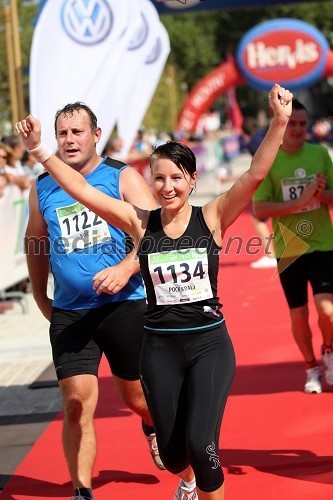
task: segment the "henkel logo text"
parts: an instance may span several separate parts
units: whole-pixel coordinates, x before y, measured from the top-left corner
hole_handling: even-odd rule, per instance
[[[293,46],[287,45],[279,45],[275,47],[270,45],[266,45],[264,42],[250,43],[247,47],[246,52],[247,62],[247,66],[252,69],[258,69],[271,68],[277,66],[282,66],[291,69],[295,69],[299,65],[310,63],[317,62],[320,56],[320,47],[315,42],[305,42],[303,39],[297,38]]]
[[[237,60],[244,77],[250,85],[261,90],[268,90],[276,80],[292,90],[296,90],[310,86],[322,76],[325,68],[329,46],[323,35],[312,26],[300,21],[289,19],[282,19],[263,23],[248,32],[240,43],[237,53]]]

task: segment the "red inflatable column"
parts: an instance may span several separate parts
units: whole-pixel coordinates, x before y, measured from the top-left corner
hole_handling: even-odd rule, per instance
[[[195,86],[186,99],[182,108],[178,119],[177,128],[178,131],[194,131],[201,115],[211,106],[218,96],[225,92],[229,87],[238,85],[243,82],[242,77],[233,59],[223,63],[211,73],[205,77]]]

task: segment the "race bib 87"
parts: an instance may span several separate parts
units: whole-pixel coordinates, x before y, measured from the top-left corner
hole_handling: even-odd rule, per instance
[[[294,200],[300,197],[304,189],[309,182],[313,182],[315,179],[315,174],[307,177],[301,178],[296,177],[283,179],[281,182],[282,192],[284,201]],[[307,205],[290,213],[306,212],[314,210],[320,208],[320,203],[318,199],[312,198]]]

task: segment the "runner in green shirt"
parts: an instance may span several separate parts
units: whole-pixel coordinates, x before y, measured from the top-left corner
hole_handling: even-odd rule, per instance
[[[328,206],[333,203],[333,165],[327,149],[320,145],[313,145],[305,142],[308,122],[307,110],[299,101],[294,100],[292,113],[279,151],[271,169],[253,197],[255,214],[258,218],[272,217],[276,255],[278,259],[278,269],[281,283],[289,306],[293,335],[306,363],[307,378],[304,389],[308,393],[322,393],[321,370],[315,357],[309,321],[307,283],[311,284],[318,316],[318,324],[323,338],[322,359],[327,383],[333,386],[333,352],[332,348],[333,332],[333,230]]]

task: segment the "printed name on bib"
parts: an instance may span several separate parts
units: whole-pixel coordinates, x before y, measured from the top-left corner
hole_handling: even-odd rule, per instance
[[[192,248],[184,250],[176,250],[168,252],[149,254],[148,259],[149,269],[155,292],[157,305],[164,305],[186,303],[199,301],[207,299],[213,296],[208,273],[208,263],[207,248]]]
[[[316,177],[315,175],[310,175],[310,176],[299,178],[298,177],[282,179],[281,183],[283,198],[284,201],[288,201],[298,199],[302,194],[304,189],[309,182],[314,182]],[[311,211],[316,210],[320,208],[320,203],[318,199],[312,198],[307,205],[300,208],[292,211],[291,213],[298,213]]]
[[[90,210],[80,203],[76,201],[73,205],[57,208],[56,211],[62,236],[66,250],[66,253],[70,253],[76,250],[86,248],[95,245],[111,238],[110,232],[106,222]]]

